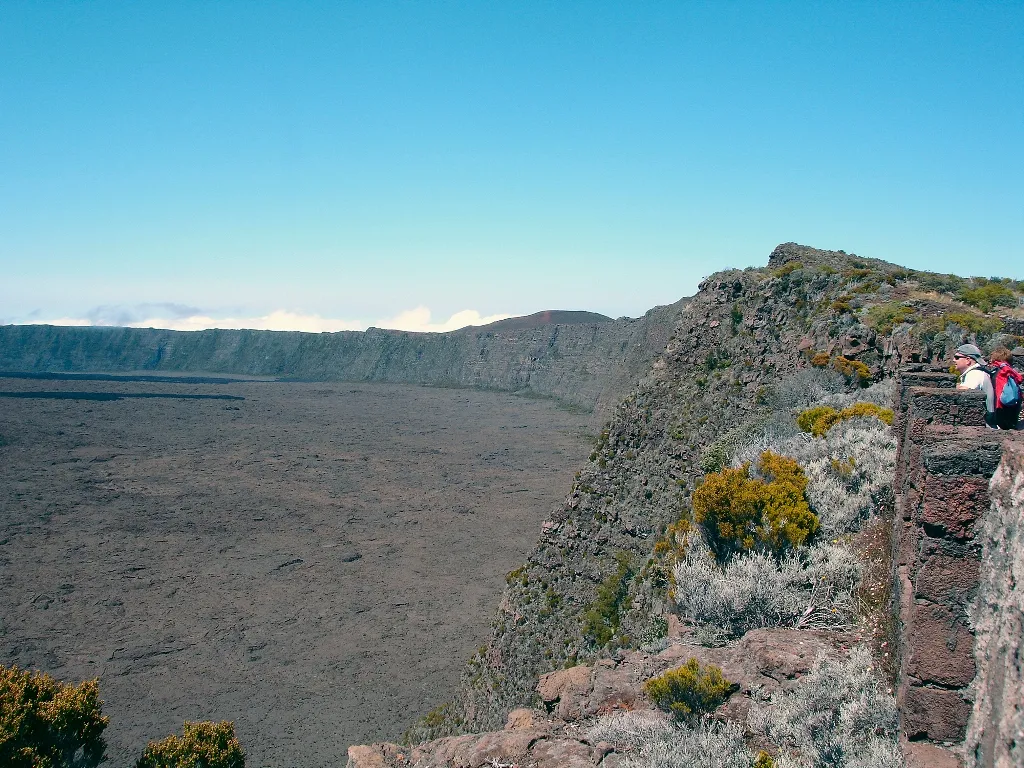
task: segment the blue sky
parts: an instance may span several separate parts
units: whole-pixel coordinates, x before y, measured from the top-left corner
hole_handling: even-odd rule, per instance
[[[1024,3],[464,2],[139,2],[43,3],[8,0],[0,10],[0,322],[59,321],[338,329],[382,325],[441,329],[468,319],[564,307],[633,316],[693,292],[700,278],[720,268],[763,264],[774,245],[790,240],[944,272],[1024,276]]]

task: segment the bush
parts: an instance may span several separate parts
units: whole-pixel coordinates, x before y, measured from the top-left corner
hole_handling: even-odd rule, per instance
[[[773,275],[780,278],[787,276],[798,270],[803,269],[804,266],[802,262],[798,261],[792,261],[785,264],[773,271]]]
[[[91,768],[103,760],[106,745],[102,735],[110,719],[101,715],[101,704],[97,680],[85,681],[76,686],[60,682],[43,673],[24,671],[17,668],[0,665],[0,764],[8,768]]]
[[[932,338],[945,333],[950,326],[958,327],[968,334],[984,338],[988,337],[1000,332],[1003,327],[1003,323],[1000,319],[968,311],[961,311],[947,313],[940,316],[927,318],[916,324],[913,330],[924,339]],[[963,338],[964,334],[951,334],[956,338]]]
[[[816,368],[824,368],[828,366],[831,359],[827,353],[823,352],[816,352],[810,359],[811,365]]]
[[[891,409],[882,407],[873,403],[859,402],[839,411],[827,405],[817,406],[801,412],[797,417],[797,425],[801,431],[810,433],[817,437],[822,437],[835,425],[845,420],[861,417],[872,417],[877,418],[887,425],[891,425],[895,414]]]
[[[898,302],[888,302],[873,306],[866,310],[864,317],[865,323],[883,335],[889,335],[898,326],[911,321],[915,315],[914,308]]]
[[[739,468],[729,468],[707,475],[703,484],[692,493],[692,504],[695,520],[704,527],[709,543],[722,561],[736,552],[757,549],[778,553],[804,544],[816,531],[819,521],[810,508],[804,494],[807,481],[797,462],[792,459],[767,451],[760,456],[758,468],[767,479],[751,478],[748,463]]]
[[[792,692],[778,695],[769,706],[753,708],[749,720],[751,729],[781,748],[787,759],[778,761],[779,768],[790,765],[813,768],[902,768],[903,762],[897,739],[897,712],[893,698],[882,690],[873,670],[869,650],[861,646],[854,648],[847,660],[837,662],[820,657],[811,672],[805,676]]]
[[[617,569],[604,580],[598,590],[596,600],[584,614],[582,630],[585,637],[597,648],[608,644],[619,630],[621,619],[621,613],[626,606],[629,581],[632,575],[628,557],[624,552],[617,555]]]
[[[833,368],[841,374],[851,383],[855,383],[866,387],[871,377],[870,369],[863,362],[849,359],[843,356],[838,356],[832,360]]]
[[[705,718],[689,724],[674,724],[665,721],[659,713],[641,710],[602,717],[586,736],[591,743],[608,742],[616,745],[620,768],[769,768],[764,763],[758,764],[744,743],[742,728],[733,722],[721,723]]]
[[[209,722],[185,722],[182,736],[171,735],[161,741],[150,742],[135,768],[244,768],[244,754],[234,731],[233,722],[224,721],[219,723]]]
[[[671,669],[646,681],[643,687],[645,694],[661,709],[670,713],[678,720],[692,719],[710,713],[723,703],[736,688],[734,684],[725,679],[720,668],[713,665],[701,666],[696,659],[691,657],[682,667]]]
[[[881,506],[892,502],[892,480],[895,462],[896,442],[891,430],[878,419],[861,417],[840,421],[819,439],[805,433],[768,435],[753,438],[733,456],[733,464],[751,460],[766,450],[789,455],[799,462],[808,480],[805,495],[820,524],[818,535],[830,538],[856,531]],[[860,391],[865,397],[885,401],[892,387],[888,382]],[[829,398],[839,406],[847,398]]]
[[[852,622],[855,610],[853,595],[860,578],[861,566],[852,551],[844,546],[828,544],[813,546],[777,560],[769,554],[754,552],[738,555],[722,567],[696,539],[691,542],[684,557],[675,564],[672,597],[675,611],[681,619],[696,629],[699,641],[712,644],[742,635],[750,630],[764,627],[839,628]]]
[[[1010,286],[1000,281],[981,278],[974,278],[975,286],[962,289],[959,293],[960,300],[967,304],[977,307],[983,312],[991,312],[996,306],[1012,307],[1017,305],[1017,296]]]

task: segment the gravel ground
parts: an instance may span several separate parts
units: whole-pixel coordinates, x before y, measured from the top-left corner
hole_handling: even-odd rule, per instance
[[[498,393],[382,384],[53,380],[0,378],[0,404],[0,662],[44,670],[66,681],[100,677],[111,766],[130,766],[148,741],[178,730],[185,719],[233,719],[251,766],[343,766],[348,744],[395,738],[417,717],[451,695],[470,652],[483,643],[507,571],[519,565],[538,537],[540,523],[569,490],[574,470],[586,460],[593,417],[561,410],[552,403]]]

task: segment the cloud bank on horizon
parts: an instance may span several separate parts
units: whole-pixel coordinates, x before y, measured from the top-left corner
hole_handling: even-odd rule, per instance
[[[446,320],[434,321],[430,308],[421,305],[391,317],[369,322],[359,320],[332,318],[281,309],[260,316],[214,316],[194,307],[168,303],[164,304],[145,304],[132,307],[116,306],[99,306],[87,312],[84,317],[59,317],[51,319],[30,319],[16,324],[38,324],[60,326],[154,328],[181,331],[193,331],[211,329],[243,329],[277,331],[296,331],[314,333],[365,330],[369,327],[415,332],[447,332],[470,326],[480,326],[513,316],[509,314],[482,315],[478,310],[467,309],[456,312]]]

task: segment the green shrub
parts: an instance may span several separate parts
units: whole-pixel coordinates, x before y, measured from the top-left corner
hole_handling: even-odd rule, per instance
[[[696,659],[691,657],[682,667],[670,670],[645,682],[643,688],[645,693],[657,707],[672,714],[679,720],[689,720],[711,712],[723,703],[737,687],[724,677],[720,668],[713,665],[701,666]]]
[[[832,310],[838,314],[851,314],[853,311],[850,301],[852,300],[852,296],[848,295],[842,295],[832,302],[830,306]]]
[[[974,306],[987,313],[992,311],[996,306],[1014,307],[1017,303],[1017,297],[1012,288],[1004,282],[996,280],[988,280],[984,278],[974,278],[975,286],[960,290],[958,298],[965,303]]]
[[[1000,319],[968,311],[956,311],[925,319],[915,325],[915,330],[918,335],[927,338],[944,332],[949,325],[954,325],[977,336],[987,337],[1002,331],[1003,323]]]
[[[896,326],[911,321],[915,314],[914,308],[898,302],[889,302],[873,306],[866,310],[864,317],[866,324],[874,329],[879,333],[885,335],[892,333]]]
[[[171,735],[162,740],[149,743],[142,756],[136,763],[136,768],[244,768],[244,754],[234,731],[233,722],[223,721],[219,723],[209,722],[184,722],[183,736]]]
[[[859,417],[873,417],[877,418],[887,425],[891,425],[894,417],[893,410],[866,402],[859,402],[839,411],[829,406],[817,406],[801,412],[797,417],[797,426],[801,431],[810,433],[817,437],[822,437],[834,426],[844,420]]]
[[[863,362],[849,359],[843,356],[839,356],[833,359],[832,364],[833,368],[845,377],[849,383],[856,383],[862,386],[867,386],[871,377],[870,369]]]
[[[618,568],[604,580],[598,590],[596,600],[584,614],[582,630],[585,637],[596,647],[603,647],[612,641],[620,626],[620,614],[626,606],[629,581],[632,575],[628,555],[620,552],[616,559]]]
[[[0,764],[8,768],[91,768],[104,760],[105,742],[102,735],[110,719],[101,715],[101,704],[97,680],[85,681],[76,686],[58,681],[43,673],[24,671],[17,668],[0,665]]]
[[[818,528],[818,518],[810,509],[804,493],[808,481],[796,460],[767,451],[761,454],[758,466],[761,473],[768,479],[751,478],[748,463],[737,469],[729,468],[707,475],[703,484],[691,495],[695,520],[704,527],[709,543],[720,560],[725,560],[735,552],[755,549],[771,551],[776,554],[804,544]]]
[[[734,303],[731,310],[731,326],[733,334],[735,335],[739,326],[743,319],[743,313],[739,306]]]
[[[802,262],[798,261],[793,261],[787,263],[773,271],[773,276],[781,278],[790,275],[795,271],[803,268],[804,266]]]

